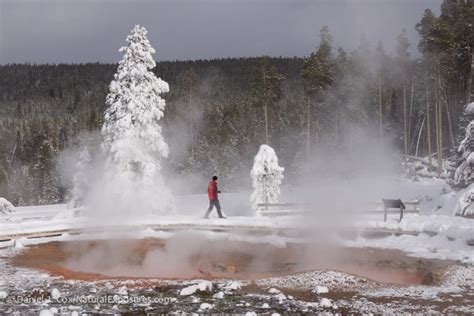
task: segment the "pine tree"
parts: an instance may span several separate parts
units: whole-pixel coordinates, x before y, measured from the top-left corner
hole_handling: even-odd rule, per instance
[[[280,195],[280,187],[283,177],[284,168],[278,165],[278,158],[273,148],[267,145],[261,145],[257,154],[254,159],[254,164],[250,173],[254,190],[250,198],[252,204],[255,210],[259,204],[277,203]]]
[[[108,183],[111,187],[111,194],[126,206],[136,199],[145,204],[146,211],[161,213],[169,211],[171,207],[170,195],[165,186],[160,172],[162,160],[168,156],[169,149],[162,135],[162,128],[160,124],[165,106],[165,102],[160,95],[169,91],[168,84],[154,75],[150,70],[156,65],[152,55],[156,52],[151,46],[146,36],[148,30],[137,25],[127,38],[128,46],[119,49],[124,55],[109,87],[110,91],[106,99],[107,110],[104,115],[104,124],[102,128],[103,142],[102,146],[107,158],[106,166]]]
[[[195,118],[198,112],[194,103],[197,100],[194,100],[195,95],[197,94],[196,89],[197,76],[193,68],[188,68],[184,74],[183,83],[184,88],[187,95],[187,108],[186,113],[188,113],[189,119],[190,136],[191,148],[191,156],[190,158],[192,163],[194,161],[195,147]]]
[[[399,70],[401,78],[402,90],[402,101],[403,123],[403,131],[404,155],[408,155],[408,142],[409,138],[408,121],[407,94],[407,81],[409,66],[409,59],[410,55],[408,51],[410,44],[408,38],[407,33],[404,28],[397,38],[397,57]]]
[[[335,74],[335,67],[332,52],[332,37],[327,26],[323,26],[320,31],[320,41],[318,49],[309,56],[304,62],[301,70],[301,74],[303,79],[304,89],[307,100],[307,115],[306,134],[307,138],[306,143],[307,158],[309,161],[309,157],[311,150],[311,127],[312,107],[316,107],[316,109],[321,105],[323,98],[323,92],[333,83]]]
[[[281,96],[281,82],[284,78],[277,70],[275,66],[271,64],[269,56],[262,56],[256,70],[255,78],[252,87],[252,92],[254,99],[254,103],[258,106],[262,107],[264,111],[265,137],[265,142],[269,144],[269,107],[272,107],[278,100]]]
[[[380,152],[384,152],[384,123],[384,114],[385,110],[384,103],[384,94],[386,77],[388,65],[388,57],[384,49],[381,41],[379,41],[378,45],[375,51],[374,58],[376,65],[377,89],[376,87],[377,95],[378,113],[379,145]],[[391,135],[393,135],[394,130],[391,130]]]

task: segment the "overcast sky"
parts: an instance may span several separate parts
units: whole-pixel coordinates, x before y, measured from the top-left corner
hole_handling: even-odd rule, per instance
[[[417,36],[414,28],[425,8],[430,8],[438,15],[441,0],[154,0],[0,0],[0,64],[13,63],[117,62],[121,57],[117,49],[125,44],[125,38],[135,23],[147,27],[150,41],[157,51],[156,60],[196,59],[224,57],[269,55],[274,56],[307,56],[316,46],[321,25],[328,25],[334,39],[334,44],[349,49],[356,47],[361,33],[365,32],[374,45],[381,39],[387,51],[393,51],[396,37],[404,26],[407,30],[412,43],[411,52],[416,55]]]

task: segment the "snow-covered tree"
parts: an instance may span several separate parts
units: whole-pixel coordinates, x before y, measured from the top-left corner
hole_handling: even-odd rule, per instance
[[[75,208],[81,206],[86,195],[90,180],[87,175],[87,172],[90,167],[91,159],[90,153],[88,147],[84,146],[79,154],[78,160],[75,166],[75,170],[72,181],[73,181],[72,195],[69,207]]]
[[[278,158],[273,148],[267,145],[261,145],[257,154],[254,159],[254,164],[250,173],[254,190],[250,198],[252,204],[255,209],[257,208],[257,204],[270,203],[277,203],[280,195],[280,185],[282,181],[284,168],[278,165]]]
[[[105,121],[102,128],[103,142],[102,148],[107,156],[106,168],[108,183],[111,187],[112,193],[123,207],[135,200],[147,203],[140,205],[155,213],[162,213],[169,209],[170,195],[165,186],[160,172],[162,159],[168,156],[169,149],[162,135],[162,128],[159,122],[163,116],[165,102],[160,95],[169,91],[169,87],[167,83],[154,75],[151,69],[157,66],[152,56],[155,52],[146,36],[148,30],[137,25],[133,29],[127,40],[128,45],[119,50],[124,54],[123,58],[119,63],[118,69],[109,87],[110,91],[106,99],[107,109],[104,116]]]
[[[474,111],[474,103],[471,103],[466,106],[464,114],[465,119],[471,120],[465,130],[465,138],[461,141],[457,151],[458,152],[457,167],[454,174],[454,186],[461,189],[457,195],[455,209],[456,214],[465,216],[468,215],[474,215],[474,121],[473,117]]]
[[[474,120],[467,125],[466,129],[466,133],[465,137],[461,142],[458,148],[459,164],[455,172],[454,178],[454,182],[457,187],[465,188],[474,182]]]
[[[10,213],[13,213],[15,209],[14,207],[7,199],[0,197],[0,214],[6,215]]]
[[[471,184],[471,185],[464,189],[463,189],[457,193],[456,198],[454,209],[454,213],[457,215],[466,216],[470,216],[470,217],[474,216],[474,184]]]

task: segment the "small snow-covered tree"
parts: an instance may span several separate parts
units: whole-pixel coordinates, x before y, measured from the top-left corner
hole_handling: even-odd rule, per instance
[[[168,156],[169,149],[162,135],[162,128],[159,122],[163,115],[165,107],[165,102],[160,95],[169,91],[168,84],[155,76],[151,69],[157,66],[152,56],[155,52],[146,36],[148,30],[137,25],[133,29],[127,40],[128,45],[119,50],[124,54],[123,58],[119,63],[118,69],[109,87],[110,91],[106,99],[107,109],[104,116],[104,124],[102,128],[103,141],[102,148],[107,157],[106,168],[108,183],[111,187],[112,193],[121,203],[129,204],[134,199],[146,204],[141,206],[155,213],[162,213],[169,209],[170,195],[165,186],[160,172],[162,159]]]
[[[7,199],[0,197],[0,214],[6,215],[10,213],[13,213],[15,210],[14,206],[10,203]]]
[[[89,150],[87,146],[84,146],[79,154],[78,160],[75,165],[75,170],[72,181],[73,181],[72,196],[71,200],[68,206],[74,208],[81,206],[86,195],[90,179],[88,179],[87,172],[91,162],[91,158]]]
[[[254,159],[254,164],[250,173],[254,190],[250,198],[252,204],[255,209],[257,209],[257,204],[270,203],[277,203],[280,195],[280,185],[282,181],[284,168],[278,165],[278,158],[273,148],[267,145],[261,145],[257,154]]]

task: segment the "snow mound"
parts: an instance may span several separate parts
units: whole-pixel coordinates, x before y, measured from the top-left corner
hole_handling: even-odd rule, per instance
[[[270,288],[268,291],[269,294],[279,294],[282,292],[279,290],[274,288]]]
[[[0,214],[6,215],[14,212],[15,210],[15,209],[12,203],[7,200],[7,199],[0,197]]]
[[[326,298],[322,298],[319,303],[321,307],[325,308],[329,308],[333,307],[333,306],[332,302],[328,299]]]
[[[240,281],[228,281],[223,287],[223,289],[232,291],[236,291],[241,289],[241,285],[242,286]]]
[[[122,286],[118,291],[117,294],[126,296],[127,294],[128,296],[128,290],[126,286]]]
[[[204,292],[208,292],[212,291],[213,285],[212,287],[212,283],[209,281],[201,281],[200,283],[192,285],[182,289],[180,292],[180,295],[183,296],[188,296],[193,294],[197,292],[197,291]]]
[[[206,303],[202,303],[200,306],[200,310],[205,310],[212,309],[214,306],[212,304]]]
[[[329,293],[329,289],[327,287],[323,286],[316,286],[311,292],[315,294],[322,294]]]
[[[52,299],[56,300],[60,298],[61,297],[61,293],[60,292],[57,288],[53,288],[50,294]]]

